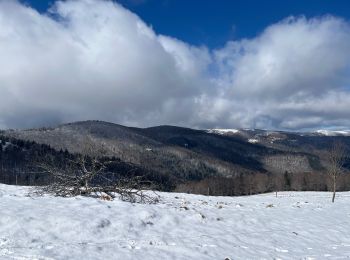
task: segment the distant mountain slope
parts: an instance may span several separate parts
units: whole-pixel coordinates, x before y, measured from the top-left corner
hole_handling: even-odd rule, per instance
[[[86,121],[62,125],[55,128],[43,129],[34,129],[18,131],[6,131],[5,134],[16,138],[33,141],[46,144],[59,150],[66,149],[70,152],[75,153],[84,153],[84,147],[88,144],[94,148],[92,152],[102,155],[115,156],[124,161],[136,164],[156,172],[167,173],[179,178],[202,178],[206,176],[219,175],[231,175],[238,172],[259,171],[264,171],[260,162],[251,156],[242,156],[237,150],[243,141],[229,138],[212,135],[202,131],[167,126],[144,129],[131,128],[109,123],[96,121]],[[225,144],[229,147],[223,150]]]
[[[200,179],[210,176],[233,176],[244,173],[282,173],[286,171],[293,172],[322,172],[325,168],[324,160],[327,155],[326,151],[337,138],[350,147],[350,138],[345,136],[325,136],[318,134],[303,134],[273,131],[241,129],[233,131],[207,130],[200,130],[171,126],[161,126],[146,128],[127,127],[111,123],[96,121],[82,121],[63,125],[53,128],[5,131],[4,135],[20,139],[34,141],[40,144],[46,144],[58,150],[65,149],[72,153],[85,153],[119,157],[123,161],[132,163],[146,169],[157,173],[168,174],[179,179]],[[87,151],[86,146],[94,148]]]
[[[39,144],[33,141],[26,141],[12,137],[5,136],[0,133],[0,183],[24,185],[42,185],[50,183],[53,180],[52,177],[42,165],[55,169],[60,169],[64,171],[68,168],[74,173],[74,168],[69,168],[76,164],[71,161],[77,161],[77,155],[69,153],[67,150],[60,150],[54,149],[45,144]],[[106,166],[103,172],[109,178],[128,176],[143,176],[152,181],[154,185],[164,190],[169,190],[175,187],[175,182],[167,176],[160,174],[155,175],[144,168],[128,163],[126,163],[115,157],[103,158],[109,162]]]

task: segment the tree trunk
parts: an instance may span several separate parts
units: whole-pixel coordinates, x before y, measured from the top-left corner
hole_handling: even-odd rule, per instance
[[[333,204],[335,200],[336,190],[336,179],[334,176],[333,181],[333,191],[332,202]]]
[[[88,194],[89,193],[88,190],[89,189],[88,180],[85,180],[85,192]]]

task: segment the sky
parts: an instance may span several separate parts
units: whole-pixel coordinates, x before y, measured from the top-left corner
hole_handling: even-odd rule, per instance
[[[270,25],[278,22],[289,16],[297,16],[316,17],[328,14],[346,18],[350,18],[350,6],[348,0],[269,0],[265,1],[253,0],[203,0],[199,1],[193,0],[121,0],[116,2],[135,13],[158,34],[168,35],[194,45],[205,45],[211,48],[218,48],[223,46],[228,41],[243,38],[249,38],[254,37]],[[45,12],[51,6],[54,1],[50,0],[27,0],[23,1],[41,12]]]
[[[350,129],[350,23],[350,5],[344,0],[277,1],[183,0],[69,0],[65,1],[27,0],[0,0],[0,128],[24,128],[58,124],[72,121],[94,119],[141,127],[168,124],[199,128],[255,128],[289,130],[320,129]]]

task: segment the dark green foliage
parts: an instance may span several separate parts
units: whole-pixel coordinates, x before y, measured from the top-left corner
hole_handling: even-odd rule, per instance
[[[284,185],[283,185],[285,190],[290,190],[291,188],[291,181],[290,176],[287,171],[286,173],[285,171],[284,176]]]
[[[320,161],[319,157],[311,155],[309,155],[308,157],[307,155],[308,161],[312,169],[316,171],[325,171],[325,167],[323,167]]]

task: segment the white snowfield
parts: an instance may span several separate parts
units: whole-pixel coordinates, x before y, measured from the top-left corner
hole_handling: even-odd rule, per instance
[[[0,259],[157,259],[255,259],[350,259],[350,192],[339,193],[334,204],[330,203],[331,194],[320,192],[281,192],[276,199],[272,193],[245,197],[211,197],[173,193],[160,193],[161,203],[153,205],[132,204],[118,200],[110,201],[84,197],[68,198],[27,196],[30,188],[0,185]]]

